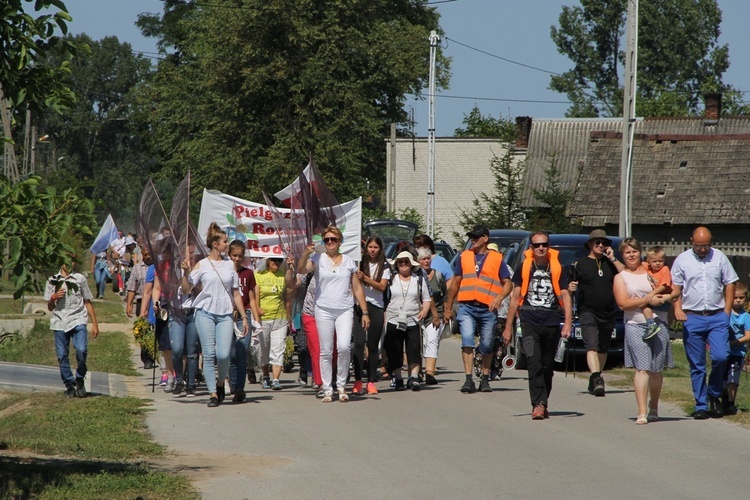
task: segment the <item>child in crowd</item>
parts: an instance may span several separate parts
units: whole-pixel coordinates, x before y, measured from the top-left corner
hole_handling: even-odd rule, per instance
[[[672,289],[671,275],[669,267],[665,265],[666,259],[665,253],[661,246],[652,246],[647,249],[646,256],[646,260],[643,265],[647,272],[647,275],[652,288],[656,294],[666,294],[671,293]],[[659,327],[654,320],[653,310],[650,306],[643,307],[643,313],[647,323],[647,328],[642,337],[643,340],[649,340],[657,334]],[[666,304],[658,307],[670,307]]]
[[[733,415],[738,412],[735,403],[741,373],[747,351],[747,345],[750,341],[750,315],[745,309],[747,298],[747,287],[744,283],[737,281],[735,285],[734,297],[730,319],[729,344],[730,350],[725,381],[726,393],[723,399],[724,415]]]

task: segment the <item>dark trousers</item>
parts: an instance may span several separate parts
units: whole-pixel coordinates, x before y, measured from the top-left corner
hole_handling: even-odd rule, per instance
[[[417,325],[407,327],[406,331],[399,331],[395,324],[387,323],[384,345],[388,360],[388,369],[389,373],[400,372],[403,362],[403,353],[406,352],[408,364],[421,364],[421,328]]]
[[[532,407],[541,404],[547,406],[552,387],[552,383],[554,363],[554,358],[560,336],[559,331],[559,326],[543,326],[521,321],[523,349],[527,359],[529,391]]]
[[[356,381],[361,381],[363,376],[365,344],[367,345],[368,356],[367,361],[367,368],[368,381],[375,382],[377,378],[379,351],[379,343],[383,332],[384,310],[368,303],[368,311],[370,319],[370,325],[367,331],[362,328],[361,321],[361,311],[359,314],[355,313],[353,329],[353,341],[352,362]]]

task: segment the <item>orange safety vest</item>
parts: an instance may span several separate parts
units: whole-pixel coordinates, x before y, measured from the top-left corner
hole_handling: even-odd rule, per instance
[[[559,284],[559,280],[562,272],[562,267],[559,261],[559,251],[551,248],[548,251],[552,284],[554,292],[560,306],[563,306]],[[521,277],[522,281],[520,293],[519,305],[523,305],[524,300],[528,290],[531,273],[531,269],[533,261],[533,250],[529,249],[524,252],[525,259],[522,264]]]
[[[461,253],[461,259],[462,275],[457,300],[460,302],[466,302],[477,301],[489,306],[495,297],[501,293],[503,286],[499,278],[500,267],[502,264],[503,257],[501,253],[492,250],[487,252],[480,274],[476,274],[476,255],[472,250],[467,250]]]

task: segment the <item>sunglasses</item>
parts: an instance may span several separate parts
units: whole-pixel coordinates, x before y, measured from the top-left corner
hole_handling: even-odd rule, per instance
[[[402,266],[406,265],[411,266],[411,262],[407,260],[401,260],[396,262],[397,266]]]
[[[532,241],[531,246],[533,248],[538,248],[542,247],[546,248],[549,247],[549,242],[545,242],[533,243]]]
[[[323,242],[327,244],[330,243],[337,243],[339,242],[339,238],[335,237],[325,237],[327,238],[323,238]]]
[[[602,240],[597,240],[593,242],[594,247],[595,246],[608,246],[608,244],[606,241]]]

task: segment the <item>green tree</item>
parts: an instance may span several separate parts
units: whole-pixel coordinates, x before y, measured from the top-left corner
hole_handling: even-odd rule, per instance
[[[4,0],[0,6],[1,15],[0,20],[0,89],[12,107],[17,109],[24,104],[37,111],[51,110],[59,111],[68,107],[75,101],[75,95],[67,84],[70,76],[70,63],[78,48],[75,44],[65,40],[56,34],[58,28],[64,36],[67,32],[67,23],[72,20],[67,11],[65,4],[59,0],[35,0],[33,8],[35,12],[44,11],[48,13],[34,17],[24,9],[24,3],[30,4],[32,0]],[[49,55],[54,53],[58,55],[58,62],[55,66],[42,64]],[[53,8],[60,9],[55,12],[50,12]]]
[[[514,148],[511,146],[502,157],[493,157],[490,162],[490,168],[495,178],[493,191],[489,194],[482,192],[473,200],[472,207],[460,214],[459,223],[464,232],[454,232],[453,236],[456,241],[462,241],[465,237],[465,232],[470,230],[474,225],[482,224],[494,229],[524,229],[526,218],[525,213],[521,205],[522,178],[525,167],[523,161],[514,161]]]
[[[2,254],[0,262],[4,271],[9,272],[16,289],[13,297],[18,298],[27,293],[40,291],[48,274],[58,270],[63,263],[81,262],[83,257],[80,253],[84,238],[93,236],[92,228],[95,223],[93,212],[94,205],[92,201],[81,196],[79,189],[72,188],[59,192],[53,187],[40,188],[41,177],[33,176],[13,185],[7,177],[0,176],[0,241],[8,241],[8,255]],[[41,280],[38,273],[42,273]]]
[[[543,205],[532,209],[528,227],[529,230],[546,230],[558,233],[576,233],[580,227],[573,223],[567,215],[569,203],[572,197],[572,190],[564,189],[561,184],[561,173],[554,155],[550,155],[548,166],[544,170],[545,184],[543,189],[534,189],[533,194]]]
[[[672,116],[698,113],[702,93],[710,91],[732,91],[731,87],[722,83],[722,76],[729,66],[729,50],[727,45],[718,45],[721,12],[715,0],[656,0],[639,4],[637,110],[638,116]],[[571,117],[622,116],[623,91],[617,74],[624,69],[624,49],[621,44],[625,30],[627,0],[581,0],[581,6],[564,6],[559,18],[559,26],[551,26],[551,36],[560,53],[570,58],[575,67],[561,75],[551,76],[550,88],[568,96],[572,104],[567,113]]]
[[[457,137],[497,138],[501,141],[506,142],[514,142],[516,135],[516,126],[511,120],[501,117],[495,118],[490,115],[484,116],[476,105],[468,115],[464,115],[463,123],[464,127],[455,129],[454,134]]]
[[[419,95],[428,78],[429,32],[438,28],[438,13],[420,0],[330,0],[246,0],[242,2],[165,2],[165,12],[159,16],[142,16],[138,23],[145,34],[159,37],[163,48],[176,51],[160,61],[154,78],[141,94],[144,113],[151,126],[150,146],[168,177],[181,178],[189,167],[197,188],[217,189],[253,200],[261,200],[261,191],[273,192],[291,182],[312,151],[326,181],[339,200],[365,193],[368,177],[375,192],[385,189],[385,149],[382,144],[392,122],[407,124],[403,103],[407,94]],[[440,81],[447,81],[447,59],[439,57]]]
[[[70,40],[77,45],[90,47],[88,53],[75,58],[70,66],[72,84],[79,98],[74,106],[60,114],[45,117],[37,126],[41,133],[49,137],[47,146],[38,145],[42,162],[39,172],[48,183],[62,189],[76,185],[83,181],[92,181],[84,191],[89,197],[101,201],[98,211],[102,221],[107,213],[112,213],[116,220],[134,221],[136,208],[144,182],[154,165],[147,155],[143,137],[148,134],[148,125],[142,121],[134,105],[135,88],[147,80],[150,70],[150,61],[134,54],[129,43],[122,43],[115,37],[106,37],[101,40],[93,40],[83,33]]]

